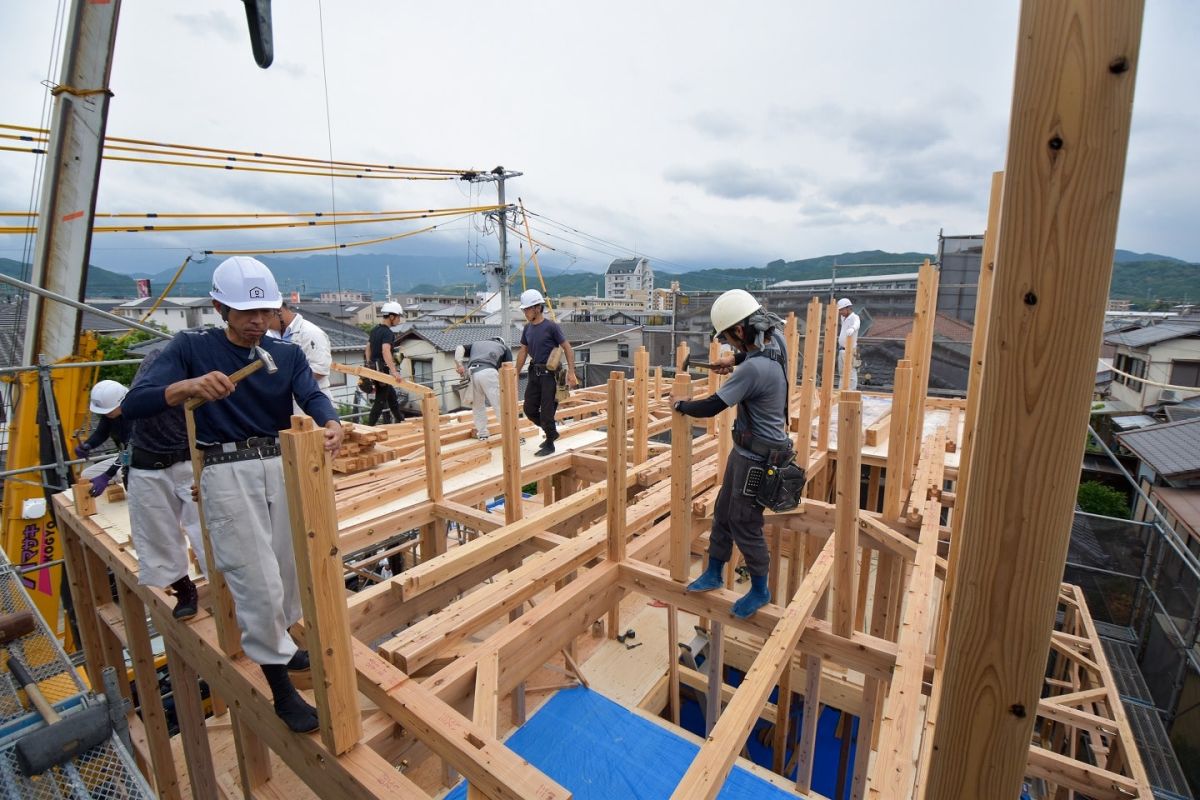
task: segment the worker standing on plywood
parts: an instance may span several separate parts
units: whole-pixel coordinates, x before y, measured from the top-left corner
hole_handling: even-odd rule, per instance
[[[196,410],[197,444],[203,452],[204,466],[199,483],[216,568],[222,571],[233,596],[244,652],[261,666],[272,692],[276,714],[295,732],[308,732],[318,727],[316,711],[297,693],[288,672],[309,669],[308,652],[298,649],[287,629],[302,617],[278,432],[289,426],[293,400],[325,430],[325,449],[336,455],[344,435],[330,400],[321,392],[300,349],[264,335],[282,300],[277,283],[265,265],[250,257],[232,257],[218,266],[213,275],[212,303],[228,327],[177,334],[124,401],[125,414],[134,419],[152,416],[195,397],[208,402]],[[259,348],[273,360],[275,369],[259,369],[235,386],[228,376],[260,356]]]
[[[498,370],[502,364],[514,361],[512,353],[503,337],[499,336],[457,347],[455,354],[456,368],[459,375],[470,378],[472,406],[477,439],[485,441],[489,438],[487,419],[487,409],[489,405],[499,414],[500,391]]]
[[[837,304],[838,313],[841,319],[838,337],[838,349],[835,372],[840,375],[839,388],[843,390],[857,390],[857,355],[855,352],[855,364],[849,371],[845,370],[845,350],[851,346],[857,348],[857,342],[860,326],[860,318],[852,309],[852,301],[848,298],[841,298]]]
[[[560,365],[554,357],[554,351],[558,348],[566,360],[568,385],[574,388],[578,383],[575,368],[573,351],[560,326],[544,316],[545,299],[539,291],[530,288],[521,294],[520,305],[528,324],[523,329],[515,366],[518,375],[527,358],[531,359],[523,407],[526,417],[545,431],[545,439],[534,455],[541,457],[552,454],[555,450],[554,442],[559,436],[556,427],[555,415],[557,410],[557,383],[555,374]]]
[[[732,376],[712,395],[695,400],[674,398],[674,411],[694,417],[709,418],[736,404],[737,418],[733,429],[734,447],[729,457],[714,511],[706,570],[687,586],[688,591],[703,592],[723,587],[723,570],[731,557],[735,542],[751,576],[751,589],[730,609],[737,617],[748,617],[771,600],[768,582],[770,555],[763,533],[763,508],[774,501],[759,498],[766,467],[789,464],[793,455],[791,442],[786,433],[787,402],[786,357],[782,337],[775,332],[782,320],[766,311],[752,295],[741,289],[724,292],[713,304],[710,314],[716,339],[732,346],[734,353],[722,353],[715,371]]]
[[[89,410],[99,416],[99,421],[91,436],[76,447],[76,455],[81,458],[87,458],[95,448],[111,438],[118,449],[118,455],[106,466],[101,462],[86,469],[81,477],[89,479],[91,483],[90,495],[94,497],[102,493],[117,475],[121,467],[127,464],[127,447],[130,440],[132,423],[122,415],[121,404],[128,390],[125,386],[115,380],[104,380],[96,383],[90,394]]]
[[[138,580],[141,585],[173,588],[176,598],[173,616],[177,619],[189,619],[198,613],[198,590],[189,576],[188,543],[195,553],[202,574],[208,576],[198,510],[191,491],[194,480],[184,414],[182,408],[174,407],[134,422],[130,454],[128,503],[131,535],[138,559]],[[153,365],[162,354],[162,349],[147,354],[132,382],[135,389],[147,379]]]

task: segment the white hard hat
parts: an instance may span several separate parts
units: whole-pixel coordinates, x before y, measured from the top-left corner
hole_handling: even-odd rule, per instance
[[[715,334],[719,335],[746,319],[761,309],[761,304],[747,291],[740,289],[734,289],[725,292],[714,301],[710,311],[710,317]]]
[[[853,304],[851,300],[847,298],[843,298],[837,301],[837,308],[839,311],[843,309],[852,307]]]
[[[213,272],[211,297],[224,305],[236,310],[279,309],[282,304],[282,299],[276,280],[266,265],[256,259],[245,256],[234,256],[221,263]]]
[[[129,390],[125,386],[115,380],[103,380],[94,385],[90,394],[90,411],[96,414],[105,415],[118,408]]]
[[[528,289],[520,294],[520,308],[524,310],[537,305],[545,305],[545,299],[541,293],[535,289]]]
[[[382,304],[380,311],[380,316],[399,315],[403,315],[403,307],[398,302],[390,301]]]

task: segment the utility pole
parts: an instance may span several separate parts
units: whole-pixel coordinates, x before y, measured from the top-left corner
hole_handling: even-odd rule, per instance
[[[462,175],[461,179],[473,182],[486,182],[495,181],[497,185],[499,211],[498,217],[499,264],[496,276],[498,280],[501,305],[501,328],[506,341],[511,334],[511,318],[507,245],[507,215],[510,207],[506,204],[505,189],[506,179],[521,176],[522,172],[508,171],[502,166],[498,166],[488,173],[467,172]]]
[[[389,265],[385,265],[386,293],[385,301],[390,301],[392,298],[392,287],[390,273],[390,263]]]

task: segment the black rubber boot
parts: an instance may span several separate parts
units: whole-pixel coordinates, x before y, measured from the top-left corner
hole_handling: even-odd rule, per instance
[[[198,592],[196,587],[189,576],[185,575],[170,585],[176,596],[176,604],[172,614],[175,619],[184,620],[194,617],[198,612]]]
[[[316,710],[301,697],[292,683],[288,673],[287,665],[278,664],[274,665],[260,665],[271,689],[275,712],[285,723],[291,731],[298,733],[307,733],[316,730],[319,725]]]

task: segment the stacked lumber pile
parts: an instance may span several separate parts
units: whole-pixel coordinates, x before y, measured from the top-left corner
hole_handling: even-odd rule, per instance
[[[352,423],[344,423],[345,432],[340,453],[333,461],[332,468],[335,473],[350,473],[372,468],[395,459],[400,455],[400,451],[380,444],[388,439],[389,431],[381,427],[374,427]]]

